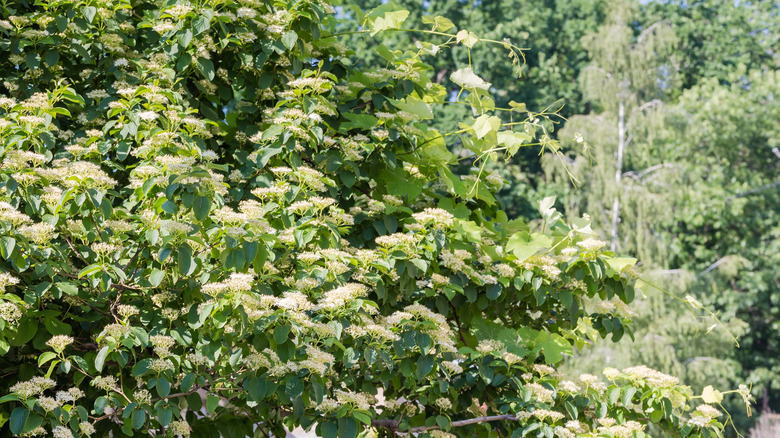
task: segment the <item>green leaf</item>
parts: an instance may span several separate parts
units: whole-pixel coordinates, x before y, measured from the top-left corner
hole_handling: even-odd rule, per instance
[[[203,221],[208,215],[211,207],[211,200],[206,196],[197,196],[194,201],[192,207],[195,218],[199,221]]]
[[[264,379],[256,377],[250,377],[244,382],[244,387],[247,391],[250,401],[258,402],[263,400],[265,396],[267,389],[266,381]]]
[[[188,374],[182,379],[181,384],[181,390],[184,392],[188,392],[192,387],[197,377],[195,374],[189,373],[191,374]]]
[[[548,248],[552,245],[552,239],[548,236],[536,233],[531,234],[525,231],[514,233],[507,242],[506,249],[514,254],[520,262],[524,261],[538,252],[543,249]]]
[[[617,272],[621,272],[628,267],[634,266],[637,262],[637,258],[623,257],[615,257],[613,258],[605,258],[605,260],[609,266]]]
[[[192,20],[192,30],[194,31],[194,35],[197,35],[209,29],[210,25],[210,19],[202,15],[199,15]]]
[[[621,401],[624,407],[629,405],[631,402],[634,395],[637,391],[637,389],[633,387],[629,387],[624,390]]]
[[[440,16],[433,17],[429,15],[424,15],[422,18],[422,22],[425,24],[433,24],[432,30],[444,32],[455,27],[454,23],[446,17]]]
[[[6,260],[10,258],[13,253],[16,244],[16,240],[14,238],[7,236],[3,236],[0,240],[0,254]]]
[[[477,138],[481,139],[488,135],[489,133],[497,131],[501,125],[501,119],[495,116],[481,115],[474,123],[472,127],[474,131]]]
[[[291,324],[283,324],[285,325],[277,326],[274,330],[273,334],[274,340],[277,344],[281,344],[287,341],[291,328]]]
[[[499,145],[507,147],[510,154],[516,153],[519,148],[526,144],[531,142],[532,138],[528,133],[512,131],[499,131],[497,134],[497,141]]]
[[[471,48],[480,40],[473,32],[465,30],[460,30],[456,35],[456,41],[464,45],[469,48]]]
[[[215,395],[209,394],[207,397],[206,403],[207,411],[211,413],[215,411],[218,406],[220,399],[220,397]]]
[[[46,363],[51,360],[55,358],[57,355],[53,352],[48,351],[41,354],[38,359],[38,366],[41,367]]]
[[[82,9],[84,16],[89,23],[92,23],[97,13],[97,8],[93,6],[87,6]]]
[[[336,423],[327,421],[320,423],[320,428],[323,438],[337,438],[338,434],[338,427]]]
[[[434,356],[429,355],[425,355],[419,357],[417,361],[417,367],[416,374],[419,380],[428,375],[432,370],[434,366],[435,362]]]
[[[16,407],[12,412],[9,419],[9,428],[12,433],[17,435],[22,433],[30,412],[27,408],[23,407]]]
[[[103,270],[103,266],[99,264],[93,264],[84,268],[79,272],[78,277],[79,279],[85,276],[91,276],[94,274]]]
[[[156,383],[156,390],[160,397],[167,397],[170,393],[171,387],[171,383],[167,379],[163,377],[159,377]]]
[[[342,418],[338,420],[338,438],[356,438],[358,431],[358,422],[351,418]]]
[[[45,53],[44,58],[44,60],[48,66],[52,67],[56,65],[59,60],[60,56],[58,52],[55,50],[49,50]]]
[[[403,100],[388,99],[391,103],[399,109],[418,116],[421,119],[433,119],[434,117],[431,107],[429,104],[413,96],[408,96]]]
[[[152,287],[157,287],[162,281],[164,279],[165,273],[164,271],[155,268],[149,276],[149,281]]]
[[[379,119],[372,115],[367,114],[345,113],[341,115],[350,121],[341,124],[340,129],[342,131],[353,129],[368,130],[379,124]]]
[[[201,57],[199,57],[196,63],[196,66],[198,70],[204,77],[210,81],[214,80],[215,74],[214,66],[211,60]]]
[[[288,50],[292,50],[296,43],[298,39],[298,34],[294,31],[291,30],[284,33],[281,39],[283,44]]]
[[[161,426],[166,427],[172,421],[173,415],[173,410],[160,406],[156,410],[157,419]]]
[[[345,368],[349,368],[356,364],[360,357],[360,354],[351,347],[345,350],[343,360]]]
[[[195,267],[193,261],[192,254],[192,250],[188,244],[184,243],[179,248],[177,252],[177,260],[179,272],[183,275],[186,276],[190,274],[194,271]]]
[[[184,31],[180,33],[178,37],[178,41],[181,46],[186,49],[189,45],[193,37],[193,35],[192,30],[188,29],[184,29]]]
[[[608,390],[607,395],[608,401],[610,405],[614,406],[620,397],[621,390],[620,387],[614,386]]]
[[[99,372],[101,372],[103,368],[106,358],[109,352],[109,347],[107,346],[103,346],[99,351],[95,359],[95,369]]]
[[[145,424],[146,420],[146,412],[142,409],[135,409],[132,414],[132,423],[133,429],[139,429]]]
[[[572,347],[566,339],[559,335],[554,333],[548,333],[543,331],[540,332],[535,341],[537,346],[540,347],[544,354],[545,362],[548,364],[556,364],[563,360],[563,354],[573,355],[573,351]]]
[[[55,318],[50,317],[46,317],[44,320],[44,325],[47,330],[50,334],[55,335],[70,335],[72,331],[71,326]]]
[[[382,31],[392,29],[398,29],[409,15],[409,10],[389,10],[394,7],[390,5],[382,5],[371,12],[367,18],[371,37]]]

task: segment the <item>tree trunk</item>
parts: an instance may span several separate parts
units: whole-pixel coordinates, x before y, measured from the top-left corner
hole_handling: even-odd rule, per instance
[[[610,247],[615,252],[618,248],[618,226],[620,219],[619,213],[620,209],[620,203],[619,198],[621,190],[622,168],[624,151],[626,144],[625,104],[621,101],[619,104],[618,125],[618,146],[616,155],[615,188],[616,191],[613,203],[612,212],[611,242]]]

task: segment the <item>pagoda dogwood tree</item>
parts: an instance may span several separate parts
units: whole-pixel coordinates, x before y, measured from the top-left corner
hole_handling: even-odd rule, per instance
[[[278,437],[299,425],[327,438],[411,432],[440,436],[643,436],[652,422],[667,436],[720,436],[719,410],[705,404],[691,410],[692,393],[676,379],[642,366],[566,379],[553,368],[571,348],[599,335],[619,340],[630,328],[633,259],[619,258],[593,239],[587,219],[565,224],[549,198],[541,204],[538,224],[509,221],[491,194],[502,180],[481,171],[486,161],[547,139],[545,116],[518,111],[510,125],[490,114],[489,85],[468,67],[451,75],[475,114],[458,132],[442,134],[425,126],[433,105],[447,98],[420,58],[443,47],[491,43],[438,17],[429,19],[418,51],[378,48],[387,64],[356,72],[335,30],[362,23],[362,32],[398,31],[407,14],[385,5],[353,21],[323,1],[178,1],[44,1],[3,3],[0,116],[0,331],[0,421],[5,435],[69,437],[106,436]],[[472,175],[457,176],[452,169],[459,159],[447,147],[455,140],[471,151]],[[722,394],[709,388],[702,398],[717,404]],[[510,42],[495,43],[518,55]]]

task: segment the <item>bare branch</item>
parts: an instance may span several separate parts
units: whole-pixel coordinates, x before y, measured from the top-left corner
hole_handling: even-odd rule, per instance
[[[499,421],[518,421],[518,418],[514,415],[496,415],[494,416],[486,416],[473,418],[464,420],[460,420],[451,422],[451,427],[459,427],[481,423]],[[371,420],[371,426],[376,427],[380,427],[392,430],[398,434],[405,434],[408,432],[402,432],[398,430],[399,424],[398,420]],[[440,429],[439,426],[419,426],[411,429],[408,433],[416,433],[431,430]]]

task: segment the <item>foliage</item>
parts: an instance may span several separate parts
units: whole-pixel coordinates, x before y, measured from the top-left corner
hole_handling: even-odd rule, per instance
[[[720,411],[706,404],[691,413],[692,391],[674,378],[643,366],[605,370],[608,384],[590,375],[567,381],[554,370],[565,354],[599,336],[633,334],[627,306],[634,298],[633,260],[602,249],[586,219],[564,222],[551,197],[539,204],[540,221],[509,220],[492,194],[501,181],[483,171],[487,162],[545,139],[549,119],[523,111],[509,124],[484,109],[489,96],[474,70],[459,69],[454,75],[475,115],[445,135],[427,125],[432,105],[444,103],[447,91],[431,81],[420,50],[380,51],[386,66],[356,69],[348,49],[331,33],[344,27],[331,5],[316,0],[285,3],[156,3],[120,1],[89,2],[14,3],[0,22],[3,84],[1,188],[0,365],[4,432],[27,436],[283,436],[286,428],[313,428],[320,437],[354,438],[369,427],[386,436],[399,431],[486,436],[641,436],[650,421],[675,436],[720,436]],[[398,30],[408,13],[385,5],[360,18],[364,34]],[[488,44],[463,29],[438,30],[446,20],[428,22],[443,47]],[[447,147],[455,140],[473,153],[471,174],[459,178],[451,171],[459,159]],[[721,394],[711,391],[700,396],[708,403],[719,404]]]

